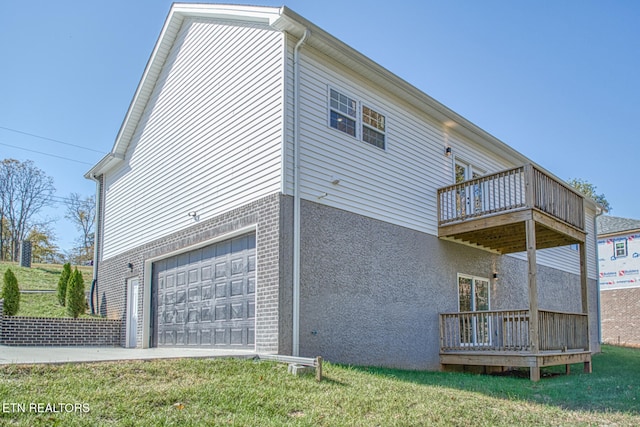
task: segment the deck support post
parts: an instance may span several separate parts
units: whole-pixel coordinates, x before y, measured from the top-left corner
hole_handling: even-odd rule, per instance
[[[538,354],[539,348],[539,327],[538,316],[539,318],[537,279],[536,239],[535,221],[532,219],[526,221],[526,239],[528,266],[528,282],[529,304],[529,341],[530,351],[534,354]],[[540,369],[536,361],[536,366],[531,368],[530,374],[532,382],[540,379]]]
[[[587,260],[586,245],[584,241],[579,244],[580,260],[580,276],[581,290],[582,308],[582,312],[587,315],[587,323],[586,327],[587,339],[587,347],[585,350],[591,351],[591,341],[589,329],[589,322],[590,318],[589,315],[588,292],[588,273]],[[586,366],[585,369],[586,372]]]
[[[534,366],[530,367],[530,380],[534,382],[536,382],[540,380],[540,367],[538,366],[532,367]]]

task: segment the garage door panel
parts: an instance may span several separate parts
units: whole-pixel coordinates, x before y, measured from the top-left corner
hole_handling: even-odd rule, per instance
[[[198,268],[194,268],[188,271],[188,283],[191,284],[197,283],[199,282],[198,273]]]
[[[188,302],[191,303],[199,302],[200,300],[200,296],[201,288],[199,287],[193,287],[188,289]]]
[[[227,306],[225,305],[217,305],[215,308],[215,316],[214,321],[224,321],[228,320],[227,315]]]
[[[210,307],[203,307],[201,310],[201,322],[210,322],[213,320],[212,317],[212,311]]]
[[[230,285],[230,297],[239,296],[243,295],[243,280],[241,279],[235,279],[237,280],[232,280]]]
[[[213,344],[212,339],[212,330],[210,329],[201,329],[201,345],[206,346]]]
[[[213,276],[212,275],[212,267],[207,265],[208,266],[203,266],[201,269],[201,280],[204,281],[211,280]]]
[[[244,272],[244,259],[240,258],[236,258],[231,260],[231,274],[234,275],[242,275]]]
[[[209,284],[207,285],[203,285],[202,290],[202,299],[203,301],[207,301],[212,300],[214,296],[213,285],[214,284]]]
[[[226,261],[222,262],[219,262],[215,264],[215,278],[218,279],[223,279],[226,277],[226,273],[227,269]]]
[[[215,298],[218,299],[223,298],[227,296],[227,282],[219,282],[215,284]]]

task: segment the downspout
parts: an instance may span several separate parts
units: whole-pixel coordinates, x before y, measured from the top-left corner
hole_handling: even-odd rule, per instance
[[[598,343],[602,345],[602,331],[601,308],[600,285],[600,279],[598,245],[598,232],[597,221],[598,217],[604,214],[605,210],[599,206],[596,206],[596,214],[594,217],[594,235],[596,255],[597,260],[596,265],[596,279],[597,285],[596,300],[596,304],[598,324]]]
[[[301,227],[300,212],[301,201],[300,200],[300,163],[299,118],[298,110],[299,100],[299,50],[309,37],[310,31],[306,28],[303,35],[294,47],[293,58],[293,80],[294,87],[293,124],[294,128],[293,137],[293,143],[294,157],[293,162],[294,174],[293,191],[294,195],[293,240],[293,293],[292,297],[293,301],[292,314],[292,356],[299,356],[300,290],[300,231]]]
[[[90,177],[96,184],[96,202],[94,237],[93,271],[93,278],[90,293],[90,301],[92,314],[99,314],[100,312],[99,308],[98,285],[97,281],[98,271],[99,237],[99,231],[101,228],[101,218],[100,214],[102,201],[101,199],[102,191],[101,180],[92,174]],[[95,296],[95,305],[94,306],[94,294]]]

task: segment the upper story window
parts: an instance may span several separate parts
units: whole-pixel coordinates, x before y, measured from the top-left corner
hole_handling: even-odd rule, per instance
[[[627,255],[627,239],[623,239],[614,242],[614,255],[616,258],[621,257],[626,257]]]
[[[333,128],[348,134],[370,144],[382,149],[386,148],[386,123],[385,116],[372,108],[360,103],[360,111],[358,108],[358,101],[334,89],[329,89],[329,125]],[[357,134],[357,129],[361,129],[360,135]]]
[[[330,91],[330,126],[352,136],[356,137],[357,104],[355,100],[332,89]]]
[[[366,142],[383,149],[385,148],[385,116],[364,105],[362,107],[362,139]]]

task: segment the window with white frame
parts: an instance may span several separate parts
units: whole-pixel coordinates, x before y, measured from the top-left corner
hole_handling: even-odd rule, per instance
[[[382,149],[385,149],[385,116],[364,105],[362,107],[362,140]]]
[[[331,88],[330,93],[330,126],[334,128],[350,135],[356,137],[357,104],[355,100]]]
[[[329,89],[329,125],[333,128],[382,149],[386,148],[386,121],[384,115],[367,105],[360,103],[360,112],[358,109],[358,101],[343,93],[334,89]],[[356,129],[360,129],[360,135],[359,136]]]
[[[627,255],[627,240],[626,238],[624,239],[618,240],[614,242],[614,256],[617,258],[622,257],[626,257]]]

